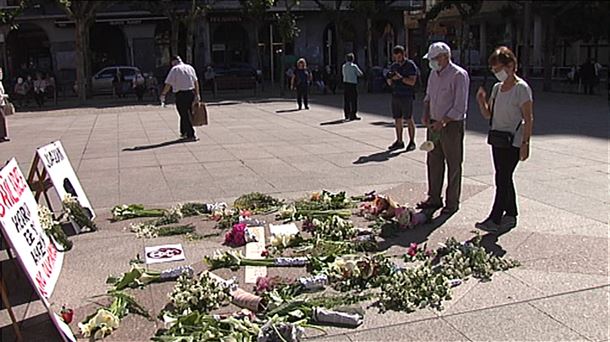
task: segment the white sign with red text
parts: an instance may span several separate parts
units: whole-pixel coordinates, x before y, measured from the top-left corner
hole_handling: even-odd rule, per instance
[[[8,244],[13,250],[25,273],[47,308],[48,300],[52,293],[59,277],[63,261],[63,253],[57,250],[55,246],[48,237],[41,226],[38,215],[38,205],[14,157],[0,171],[0,225]]]
[[[38,148],[37,153],[50,177],[51,181],[59,196],[63,200],[66,195],[70,194],[77,199],[80,204],[85,210],[90,219],[94,219],[95,215],[93,208],[86,195],[69,160],[67,155],[60,141],[56,141],[47,145]]]

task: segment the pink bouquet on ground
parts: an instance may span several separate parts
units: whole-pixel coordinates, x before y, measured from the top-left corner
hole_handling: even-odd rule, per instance
[[[238,223],[234,224],[231,230],[225,234],[225,239],[224,244],[236,247],[243,246],[249,242],[256,241],[256,236],[249,231],[245,223]]]

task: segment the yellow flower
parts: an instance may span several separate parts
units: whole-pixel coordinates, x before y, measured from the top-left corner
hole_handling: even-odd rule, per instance
[[[111,312],[105,309],[100,309],[97,313],[95,317],[93,319],[95,326],[102,326],[102,324],[111,328],[114,329],[118,328],[119,324],[119,319]]]
[[[90,322],[84,324],[80,322],[78,324],[79,331],[80,330],[83,337],[90,337],[91,335],[91,327]]]

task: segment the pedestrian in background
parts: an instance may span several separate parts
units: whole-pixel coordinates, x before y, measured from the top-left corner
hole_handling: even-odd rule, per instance
[[[417,67],[413,61],[406,58],[406,53],[403,46],[398,45],[393,48],[392,55],[394,62],[389,68],[386,81],[392,90],[391,109],[395,123],[396,141],[387,148],[394,150],[405,148],[403,137],[403,120],[406,120],[408,124],[408,130],[410,141],[405,150],[410,152],[416,148],[415,141],[415,124],[413,118],[414,87],[417,81],[418,72]]]
[[[172,56],[171,61],[172,67],[169,72],[165,81],[165,85],[161,93],[160,98],[161,102],[165,103],[166,95],[171,89],[175,95],[176,101],[176,107],[180,117],[180,129],[181,137],[187,141],[198,141],[191,120],[192,105],[196,102],[200,102],[200,91],[198,79],[195,69],[190,65],[183,63],[179,56]]]
[[[334,69],[331,65],[326,65],[324,69],[323,80],[323,81],[325,85],[324,94],[326,94],[329,90],[333,95],[336,93],[337,81]]]
[[[29,90],[27,84],[22,77],[18,77],[14,86],[13,93],[14,94],[16,103],[18,107],[23,107],[26,103],[27,105],[27,95]]]
[[[312,73],[308,70],[306,61],[304,58],[300,58],[297,62],[297,67],[291,80],[291,89],[294,90],[296,89],[297,94],[297,98],[298,110],[302,110],[302,105],[304,105],[305,109],[309,110],[308,101],[308,91],[309,85],[312,80]]]
[[[583,86],[584,86],[584,94],[594,95],[594,88],[596,81],[595,71],[595,67],[591,59],[587,59],[586,62],[581,65],[580,70],[580,74]]]
[[[7,104],[8,95],[5,92],[4,87],[2,82],[3,78],[3,70],[0,66],[0,142],[11,141],[8,137],[8,131],[6,121],[5,111],[5,107]]]
[[[492,209],[488,217],[474,226],[488,232],[497,232],[499,228],[508,229],[515,227],[517,223],[517,202],[513,179],[513,174],[519,161],[524,161],[528,159],[530,152],[530,141],[533,125],[533,106],[532,91],[526,81],[516,76],[517,59],[512,51],[505,46],[496,48],[489,58],[489,64],[494,74],[499,81],[493,87],[489,101],[487,101],[484,89],[480,87],[477,93],[477,100],[482,116],[490,121],[490,130],[487,142],[491,145],[494,166],[496,191]]]
[[[135,93],[138,100],[138,102],[142,102],[143,100],[144,93],[146,92],[146,80],[144,76],[143,76],[141,72],[136,72],[136,73],[132,82],[132,89],[133,87]]]
[[[353,53],[348,53],[346,56],[346,61],[342,67],[342,71],[344,90],[344,115],[346,121],[356,120],[360,120],[361,118],[357,116],[358,98],[357,88],[358,82],[358,78],[363,76],[363,73],[360,69],[357,64],[354,63],[355,57]]]
[[[420,209],[429,209],[435,211],[443,206],[442,192],[446,166],[447,168],[447,177],[446,202],[441,214],[450,215],[459,210],[461,189],[464,133],[464,122],[466,118],[470,80],[467,72],[462,68],[451,61],[451,51],[448,45],[443,42],[437,42],[430,45],[427,54],[422,57],[428,60],[431,71],[429,76],[424,104],[423,122],[428,128],[428,140],[433,140],[433,136],[441,136],[438,140],[434,142],[435,148],[427,154],[428,198],[416,206]]]
[[[36,80],[33,81],[33,83],[34,97],[35,101],[39,107],[42,107],[44,104],[46,93],[47,84],[47,80],[43,78],[42,74],[37,72],[36,76]]]
[[[123,90],[124,77],[122,73],[117,69],[117,71],[114,77],[112,82],[114,91],[116,96],[119,98],[123,98],[124,97]]]

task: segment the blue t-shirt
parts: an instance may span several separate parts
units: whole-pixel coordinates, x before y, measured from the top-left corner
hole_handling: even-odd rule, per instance
[[[394,62],[390,67],[390,71],[388,77],[389,79],[392,72],[396,72],[405,77],[414,76],[418,76],[419,73],[417,67],[413,61],[409,59],[407,59],[401,64]],[[414,87],[406,84],[401,80],[392,80],[392,94],[395,96],[409,96],[414,97]]]

